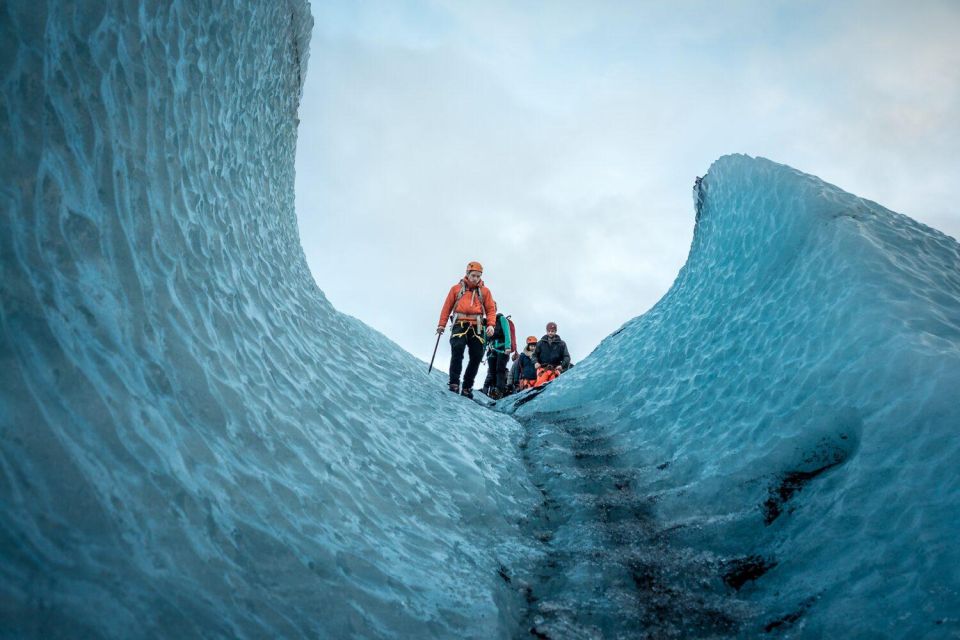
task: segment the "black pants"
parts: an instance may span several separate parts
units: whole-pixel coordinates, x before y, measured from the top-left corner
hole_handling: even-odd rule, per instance
[[[507,363],[509,359],[508,354],[491,351],[487,359],[488,370],[483,387],[492,388],[495,386],[502,394],[505,391],[507,382]]]
[[[449,368],[449,384],[458,384],[460,380],[464,350],[468,351],[469,357],[467,366],[463,376],[462,389],[471,389],[483,356],[484,344],[480,334],[474,326],[468,323],[458,323],[453,326],[452,335],[450,339],[451,351],[451,360]]]

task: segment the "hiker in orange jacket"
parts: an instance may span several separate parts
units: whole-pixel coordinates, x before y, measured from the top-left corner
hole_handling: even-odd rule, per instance
[[[448,320],[452,320],[451,351],[451,360],[449,370],[449,391],[473,398],[472,388],[484,351],[484,325],[486,336],[492,337],[496,320],[496,310],[494,298],[481,279],[483,269],[479,262],[468,263],[465,276],[449,290],[441,310],[437,333],[442,335]],[[467,367],[463,374],[462,387],[460,381],[463,356],[466,349],[469,355]]]

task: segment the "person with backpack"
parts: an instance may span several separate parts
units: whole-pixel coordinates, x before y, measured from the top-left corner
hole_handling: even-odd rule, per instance
[[[496,400],[506,395],[507,379],[507,372],[506,368],[511,354],[516,354],[515,337],[515,328],[511,318],[497,312],[494,333],[487,347],[487,360],[488,370],[482,390],[488,396]]]
[[[528,336],[526,339],[526,345],[524,349],[520,354],[516,363],[514,385],[517,390],[524,390],[533,387],[537,378],[537,371],[533,356],[538,341],[535,336]]]
[[[468,263],[465,276],[449,290],[442,307],[437,330],[438,335],[442,334],[448,321],[452,321],[451,348],[451,359],[449,369],[449,388],[451,392],[458,393],[469,398],[473,398],[472,387],[483,355],[485,341],[484,334],[489,337],[493,337],[496,318],[496,310],[494,298],[481,279],[483,268],[479,262],[472,261]],[[460,379],[464,350],[468,351],[468,363],[463,374],[462,386]]]
[[[538,342],[534,351],[533,358],[537,371],[537,378],[534,386],[538,387],[552,380],[561,374],[570,364],[570,356],[566,344],[557,334],[557,326],[555,322],[549,322],[546,326],[547,333]]]

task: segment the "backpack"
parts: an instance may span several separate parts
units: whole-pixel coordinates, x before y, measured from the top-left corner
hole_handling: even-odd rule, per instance
[[[502,353],[509,353],[513,351],[514,333],[514,329],[512,321],[509,316],[505,316],[501,313],[497,313],[494,333],[491,342],[491,348],[496,351]]]

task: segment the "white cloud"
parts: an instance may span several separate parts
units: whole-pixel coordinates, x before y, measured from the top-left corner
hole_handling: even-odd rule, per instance
[[[664,3],[421,3],[324,3],[317,19],[301,115],[297,192],[302,241],[316,279],[335,305],[373,325],[421,358],[428,359],[442,296],[472,258],[486,264],[486,279],[505,310],[514,315],[520,334],[541,334],[546,320],[556,320],[576,359],[582,358],[608,333],[655,302],[666,291],[686,257],[692,231],[690,185],[718,155],[744,151],[786,163],[959,236],[960,219],[949,195],[958,172],[960,53],[954,43],[960,9],[953,3],[867,4],[695,3],[678,8]]]

